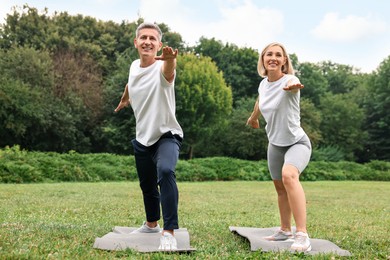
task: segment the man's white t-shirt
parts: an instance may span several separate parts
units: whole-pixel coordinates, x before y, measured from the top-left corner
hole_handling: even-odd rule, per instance
[[[163,61],[158,60],[146,68],[140,67],[140,59],[133,61],[130,67],[128,86],[129,97],[136,121],[136,140],[144,146],[150,146],[157,142],[162,135],[168,132],[178,135],[183,139],[183,131],[177,120],[175,115],[176,111],[175,93],[174,86],[174,80],[170,84],[165,78],[162,73],[162,69]]]
[[[260,83],[258,91],[259,93],[259,108],[267,124],[265,128],[270,143],[279,146],[289,146],[299,141],[305,134],[305,133],[300,124],[300,91],[293,93],[292,92],[283,90],[285,86],[300,83],[299,79],[293,75],[287,74],[275,82],[269,82],[268,78],[264,78]]]

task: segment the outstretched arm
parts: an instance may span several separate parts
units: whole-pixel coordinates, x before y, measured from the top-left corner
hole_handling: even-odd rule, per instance
[[[258,97],[255,103],[253,111],[251,115],[248,119],[246,125],[248,125],[252,127],[253,128],[258,128],[260,127],[258,118],[259,118],[260,113],[259,108],[259,97]]]
[[[128,90],[128,85],[126,84],[124,91],[121,98],[120,102],[117,107],[114,111],[115,112],[117,112],[122,109],[130,105],[129,95]]]
[[[155,59],[158,60],[163,60],[164,62],[162,68],[162,72],[167,81],[171,83],[174,79],[174,75],[176,67],[176,58],[178,53],[178,49],[173,50],[170,46],[166,46],[162,48],[162,53],[160,56],[156,56]]]

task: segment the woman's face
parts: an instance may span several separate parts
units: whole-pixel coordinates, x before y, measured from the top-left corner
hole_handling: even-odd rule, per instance
[[[265,52],[263,58],[263,62],[264,66],[268,73],[269,72],[280,72],[282,71],[282,67],[286,62],[286,57],[284,56],[282,48],[279,46],[270,46]]]

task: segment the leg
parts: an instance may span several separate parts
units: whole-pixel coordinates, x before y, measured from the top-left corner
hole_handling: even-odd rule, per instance
[[[144,206],[146,214],[146,219],[148,227],[153,227],[157,225],[157,222],[160,218],[160,197],[157,184],[157,177],[156,168],[150,154],[149,148],[144,146],[135,140],[131,140],[134,148],[135,157],[137,172],[139,179],[141,189],[143,194]]]
[[[286,231],[291,231],[291,216],[292,218],[291,211],[288,196],[285,188],[282,181],[280,180],[274,180],[274,185],[277,193],[278,199],[278,205],[279,209],[281,226],[281,230]]]
[[[307,233],[306,226],[306,200],[304,192],[300,182],[299,181],[299,171],[295,166],[291,165],[284,165],[282,172],[282,181],[288,196],[289,208],[291,209],[296,225],[296,232],[302,232]]]
[[[301,185],[299,181],[299,171],[294,165],[286,164],[283,168],[283,182],[285,186],[289,199],[291,209],[295,220],[296,226],[296,230],[294,242],[291,246],[291,250],[302,252],[311,251],[311,245],[309,237],[307,233],[306,224],[306,201],[305,194]]]
[[[286,231],[291,231],[291,211],[288,198],[287,193],[282,181],[282,169],[284,161],[284,155],[288,148],[282,147],[278,147],[269,143],[267,152],[267,156],[268,166],[271,174],[277,194],[278,198],[278,203],[280,218],[280,224],[281,230]]]
[[[178,223],[178,201],[179,195],[177,186],[176,181],[175,170],[178,159],[181,142],[172,136],[167,138],[163,138],[159,140],[156,147],[156,151],[153,158],[156,164],[157,168],[158,184],[160,188],[161,200],[161,204],[163,216],[164,224],[164,230],[173,234],[173,230],[179,228]]]
[[[299,142],[290,147],[287,151],[285,155],[285,163],[282,169],[282,179],[283,183],[288,195],[290,206],[296,225],[297,232],[302,232],[307,233],[306,226],[306,199],[304,191],[299,179],[300,174],[305,168],[308,164],[310,159],[311,153],[311,146],[309,138],[305,135]]]

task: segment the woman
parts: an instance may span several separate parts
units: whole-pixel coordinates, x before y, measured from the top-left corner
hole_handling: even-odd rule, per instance
[[[304,191],[299,181],[299,176],[308,164],[311,156],[311,145],[308,137],[300,125],[300,90],[304,87],[294,73],[292,65],[284,46],[278,43],[271,43],[264,48],[258,62],[258,73],[264,78],[260,83],[258,91],[259,95],[251,115],[246,123],[254,128],[260,128],[258,119],[260,111],[266,122],[266,131],[269,142],[267,154],[268,166],[278,197],[278,204],[280,216],[281,228],[274,234],[264,239],[274,241],[282,241],[295,238],[291,250],[303,252],[312,250],[306,227],[306,200]],[[291,221],[292,215],[294,217],[296,228],[295,237],[292,232]]]

